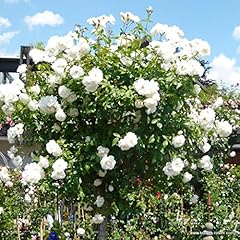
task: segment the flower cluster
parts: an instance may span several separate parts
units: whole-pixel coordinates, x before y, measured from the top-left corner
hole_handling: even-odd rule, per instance
[[[66,175],[65,171],[67,168],[68,167],[68,163],[61,158],[58,159],[54,162],[52,166],[53,170],[52,175],[51,173],[51,177],[55,180],[64,179]]]
[[[103,197],[99,196],[97,196],[97,198],[94,204],[98,207],[102,207],[103,206],[105,201]]]
[[[24,132],[24,125],[23,123],[19,123],[14,126],[8,129],[7,135],[9,143],[13,143],[11,144],[15,143],[16,138],[19,141],[21,141],[23,132]]]
[[[140,95],[145,97],[144,102],[143,100],[144,105],[147,109],[147,114],[150,114],[155,112],[157,108],[157,105],[160,99],[159,91],[159,87],[157,82],[153,80],[149,81],[150,80],[139,79],[138,80],[134,82],[134,88],[137,92]]]
[[[138,139],[135,133],[131,132],[128,132],[124,137],[124,138],[119,141],[118,145],[122,151],[126,151],[132,148],[137,145]]]
[[[211,171],[213,167],[212,162],[211,164],[210,157],[208,155],[204,155],[199,161],[199,167],[205,170],[206,171]]]
[[[7,153],[9,157],[12,161],[14,165],[18,168],[21,166],[22,166],[23,162],[23,160],[21,156],[20,155],[16,155],[18,151],[18,149],[14,146],[12,146],[8,151]]]
[[[184,135],[180,134],[180,135],[174,137],[172,141],[172,143],[175,148],[179,148],[183,146],[185,142],[185,138]]]
[[[88,92],[92,92],[96,91],[96,90],[103,79],[103,74],[101,70],[97,68],[93,68],[88,74],[88,75],[84,77],[82,82],[85,87],[87,91]]]
[[[24,168],[24,171],[22,173],[22,180],[23,184],[28,185],[28,184],[31,185],[37,184],[44,176],[44,171],[42,167],[39,164],[35,163],[29,163],[31,164],[27,164]]]
[[[12,186],[12,184],[13,184],[9,175],[9,171],[7,167],[2,167],[0,171],[0,180],[7,186]]]
[[[218,97],[218,90],[211,97],[201,90],[197,80],[207,71],[202,58],[210,55],[210,48],[207,42],[200,39],[187,40],[179,27],[157,23],[148,31],[141,21],[139,17],[129,12],[121,12],[120,16],[124,26],[119,34],[115,35],[108,27],[116,21],[112,15],[90,18],[86,21],[94,28],[90,35],[85,33],[86,29],[80,26],[65,36],[52,36],[42,49],[33,48],[30,53],[34,66],[19,65],[18,71],[24,81],[15,80],[10,84],[0,85],[0,116],[8,116],[15,121],[8,130],[8,142],[13,145],[7,153],[16,167],[15,171],[21,178],[20,184],[25,190],[21,199],[36,207],[42,205],[42,195],[46,196],[51,203],[49,209],[56,209],[54,196],[58,196],[58,204],[78,203],[80,205],[65,208],[59,205],[58,220],[64,224],[63,209],[67,209],[68,220],[76,216],[75,210],[82,214],[81,226],[77,226],[75,233],[69,231],[65,235],[69,238],[75,234],[91,239],[97,238],[92,230],[84,228],[93,224],[100,224],[111,219],[111,224],[121,223],[115,238],[129,238],[125,233],[130,235],[131,239],[140,236],[132,234],[131,229],[144,219],[145,232],[156,227],[146,225],[153,223],[159,227],[159,215],[165,214],[168,227],[161,229],[163,234],[175,234],[197,226],[202,226],[205,200],[201,194],[206,186],[216,193],[225,177],[223,163],[228,156],[233,157],[237,154],[230,150],[229,139],[239,126],[239,115],[224,106],[224,96]],[[4,187],[11,186],[13,174],[6,168],[0,168],[0,178]],[[30,144],[32,162],[25,165],[23,152],[24,144]],[[148,240],[160,232],[157,230],[142,237]],[[196,214],[199,224],[187,213]],[[147,25],[152,11],[149,7]],[[237,177],[231,177],[233,183]],[[185,204],[189,207],[185,212]]]
[[[100,163],[101,166],[103,170],[113,170],[116,164],[116,161],[114,156],[110,155],[108,157],[109,150],[110,152],[109,148],[105,148],[105,147],[100,146],[97,148],[98,152],[99,153],[97,153],[100,158],[101,158]]]
[[[168,176],[176,176],[180,174],[184,167],[184,161],[180,158],[175,158],[177,157],[173,158],[171,162],[167,162],[164,168],[163,169],[164,173]]]
[[[46,149],[48,153],[53,155],[53,156],[57,157],[62,155],[62,151],[61,147],[57,144],[55,140],[50,140],[46,145]]]
[[[14,111],[14,104],[18,101],[20,96],[24,93],[25,89],[24,88],[24,83],[20,80],[14,80],[12,83],[8,84],[1,85],[0,92],[0,105],[3,112],[7,115],[11,115]]]

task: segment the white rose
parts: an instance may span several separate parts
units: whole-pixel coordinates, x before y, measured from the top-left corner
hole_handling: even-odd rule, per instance
[[[17,138],[20,142],[21,140],[21,138],[24,131],[24,125],[21,123],[19,123],[14,126],[9,128],[7,132],[7,135],[9,143],[13,143],[15,142],[15,138]]]
[[[2,167],[1,171],[0,172],[0,180],[6,183],[6,182],[10,181],[10,178],[7,167]]]
[[[96,187],[100,186],[102,184],[102,180],[100,179],[95,179],[93,185]]]
[[[114,187],[111,185],[108,186],[108,191],[110,192],[114,191]]]
[[[79,236],[83,236],[85,233],[85,229],[81,228],[78,228],[77,231],[77,235]]]
[[[102,169],[107,170],[112,170],[115,166],[116,162],[114,156],[110,155],[109,156],[105,156],[101,159],[100,164],[102,168]]]
[[[223,101],[222,97],[218,97],[216,101],[213,105],[213,108],[217,109],[218,108],[222,106],[223,105]]]
[[[216,124],[216,133],[221,137],[226,137],[230,136],[232,132],[232,128],[231,124],[227,121],[221,120],[223,121],[217,121]]]
[[[1,171],[0,172],[0,180],[6,183],[6,182],[10,181],[10,177],[8,171],[9,170],[5,167],[2,167]]]
[[[58,92],[59,96],[65,99],[66,98],[67,98],[72,94],[71,89],[67,88],[65,85],[61,85],[60,87],[59,85]]]
[[[199,94],[201,91],[201,87],[197,84],[195,84],[194,87],[194,91],[196,95],[200,95]]]
[[[57,108],[59,108],[59,104],[56,96],[49,95],[49,96],[42,97],[39,103],[39,106],[42,111],[48,113],[48,114],[55,113]]]
[[[119,141],[118,145],[121,149],[123,151],[130,150],[128,149],[135,147],[133,146],[137,145],[138,140],[136,134],[132,132],[128,132],[124,138]]]
[[[88,93],[89,92],[93,92],[97,90],[98,86],[103,79],[103,73],[100,69],[96,68],[93,68],[88,74],[88,75],[83,78],[82,82],[85,87]]]
[[[204,142],[206,143],[201,144],[199,148],[200,148],[200,149],[203,153],[207,153],[211,148],[211,146],[208,142]]]
[[[167,162],[165,166],[164,165],[163,170],[164,174],[171,177],[172,175],[173,177],[175,172],[172,170],[171,163],[171,162]]]
[[[151,114],[155,112],[156,112],[157,108],[158,102],[156,99],[152,98],[148,98],[144,100],[144,105],[147,109],[146,112],[147,114]]]
[[[209,130],[212,129],[215,119],[215,115],[216,115],[214,110],[210,108],[205,108],[207,109],[203,109],[200,113],[198,119],[199,125],[203,127],[205,130]]]
[[[199,162],[199,166],[198,164],[199,167],[204,169],[206,171],[211,171],[213,167],[212,162],[211,164],[210,157],[208,155],[204,155],[206,156],[203,156]]]
[[[186,183],[190,181],[191,181],[192,177],[193,177],[192,174],[188,173],[190,172],[185,172],[183,176],[183,182]]]
[[[46,145],[46,149],[48,153],[53,155],[57,157],[62,155],[62,150],[58,144],[57,144],[55,140],[50,140]]]
[[[9,115],[13,114],[15,110],[13,105],[11,104],[7,105],[5,103],[2,107],[2,111],[3,111],[5,115]]]
[[[56,180],[63,179],[67,176],[66,175],[64,171],[53,171],[51,175],[52,179]]]
[[[184,163],[180,158],[176,158],[175,156],[171,162],[167,162],[163,169],[164,172],[167,176],[171,176],[170,177],[179,175],[182,170],[184,167]]]
[[[61,158],[57,159],[53,164],[52,167],[54,171],[58,171],[61,172],[66,170],[68,166],[68,163]]]
[[[37,110],[39,106],[37,101],[35,100],[30,100],[28,103],[27,107],[28,107],[30,111],[36,111]]]
[[[181,158],[173,158],[172,162],[171,163],[172,170],[177,173],[180,173],[184,167],[184,163]]]
[[[30,50],[29,55],[32,59],[35,64],[36,64],[43,61],[45,53],[44,51],[36,48],[34,48]]]
[[[58,121],[62,122],[65,121],[66,117],[67,117],[63,110],[62,109],[58,109],[56,113],[55,112],[55,117]]]
[[[159,86],[157,82],[153,80],[149,81],[150,80],[145,80],[141,78],[137,80],[133,83],[134,88],[138,94],[144,96],[148,98],[152,98],[158,101],[158,99],[161,97],[156,98],[152,96],[156,95],[154,94],[159,95],[158,90],[159,90]]]
[[[86,136],[85,138],[85,142],[90,142],[91,141],[91,137],[90,136]]]
[[[173,146],[176,148],[182,147],[183,146],[185,142],[185,138],[184,135],[177,135],[179,136],[175,136],[172,141]]]
[[[96,214],[92,219],[92,223],[95,224],[101,224],[104,220],[105,217],[100,214]]]
[[[18,66],[17,71],[19,74],[23,74],[26,73],[27,69],[27,65],[26,64],[22,64]]]
[[[72,66],[70,70],[70,74],[73,79],[79,79],[84,73],[84,71],[82,67],[74,65],[75,66]]]
[[[44,177],[44,173],[43,168],[36,163],[29,163],[31,164],[27,164],[24,168],[24,171],[22,173],[22,182],[25,184],[36,184]]]
[[[8,157],[9,155],[10,159],[14,158],[15,154],[19,151],[18,150],[15,146],[13,146],[7,151]]]
[[[30,97],[25,93],[20,93],[19,98],[20,101],[24,104],[28,104],[30,100]]]
[[[0,214],[2,214],[4,210],[3,207],[0,207]]]
[[[99,196],[97,196],[97,198],[95,202],[93,203],[98,207],[102,207],[105,201],[103,197]]]
[[[23,162],[23,158],[19,155],[15,156],[12,158],[13,165],[14,164],[18,169],[21,165],[22,167]]]
[[[30,90],[35,96],[39,95],[41,90],[39,85],[37,84],[35,85],[30,87]]]
[[[108,154],[110,150],[109,148],[101,146],[98,146],[97,151],[98,149],[98,153],[97,153],[100,158],[101,156],[101,158],[108,155]]]
[[[65,240],[69,240],[70,236],[71,236],[69,232],[65,232],[64,235],[67,239]]]
[[[13,186],[13,182],[11,181],[7,181],[5,184],[6,185],[4,186],[11,187]]]
[[[47,79],[47,83],[50,84],[51,87],[55,87],[56,84],[61,84],[62,83],[62,79],[61,76],[57,75],[50,74]]]
[[[27,203],[30,203],[32,200],[30,195],[29,194],[25,194],[24,198]]]
[[[57,73],[61,75],[64,74],[66,66],[67,66],[67,61],[65,59],[61,58],[57,59],[52,65],[52,69]]]
[[[105,177],[107,173],[107,171],[105,170],[101,171],[103,170],[99,170],[98,173],[99,177]]]
[[[230,152],[230,157],[235,157],[236,156],[236,152],[235,151],[231,151],[233,152]]]
[[[41,166],[43,168],[48,168],[49,164],[49,162],[47,158],[42,156],[39,157],[39,163],[38,161],[39,166]]]

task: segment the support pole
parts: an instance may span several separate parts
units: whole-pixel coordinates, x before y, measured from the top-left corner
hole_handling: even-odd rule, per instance
[[[98,240],[105,240],[106,238],[107,223],[107,218],[105,217],[104,221],[99,225],[98,238]]]

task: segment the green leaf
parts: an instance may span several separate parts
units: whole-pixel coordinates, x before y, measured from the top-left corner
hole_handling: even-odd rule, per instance
[[[119,139],[120,138],[114,138],[112,141],[112,146],[114,146],[118,143]]]
[[[159,119],[154,119],[150,122],[153,124],[154,124],[158,123]]]
[[[120,139],[121,137],[119,133],[113,133],[113,136]]]
[[[169,143],[168,140],[164,140],[163,143],[163,147],[166,148],[167,147]]]
[[[148,142],[150,144],[155,142],[155,136],[153,135],[151,135]]]

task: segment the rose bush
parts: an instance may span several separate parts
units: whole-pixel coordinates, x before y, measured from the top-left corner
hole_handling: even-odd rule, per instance
[[[199,39],[187,40],[180,28],[157,23],[148,30],[152,10],[148,8],[146,21],[140,21],[139,17],[129,12],[121,13],[123,26],[118,34],[114,35],[110,27],[116,21],[112,15],[88,19],[88,23],[93,27],[90,38],[86,33],[85,28],[79,26],[65,36],[52,36],[43,49],[32,48],[30,55],[34,64],[31,66],[19,65],[21,80],[15,80],[10,84],[0,86],[1,117],[10,116],[16,124],[8,130],[8,140],[13,146],[8,155],[16,166],[16,172],[22,188],[20,196],[29,211],[22,211],[18,208],[18,217],[26,218],[30,223],[28,229],[40,232],[42,236],[54,229],[61,235],[61,239],[76,239],[77,235],[86,239],[133,239],[197,239],[202,237],[190,233],[204,230],[204,224],[211,220],[217,230],[233,231],[238,221],[239,207],[239,194],[233,190],[239,182],[239,177],[232,171],[225,175],[224,161],[229,157],[231,150],[229,138],[239,124],[239,116],[235,111],[222,105],[218,98],[218,93],[210,98],[201,89],[201,83],[208,74],[203,59],[210,54],[210,48],[207,42]],[[34,145],[38,146],[31,156],[33,163],[25,164],[18,150],[19,145]],[[210,192],[212,199],[212,204],[210,214],[206,202]],[[1,188],[6,188],[6,181],[2,180]],[[95,233],[99,224],[99,232]]]

